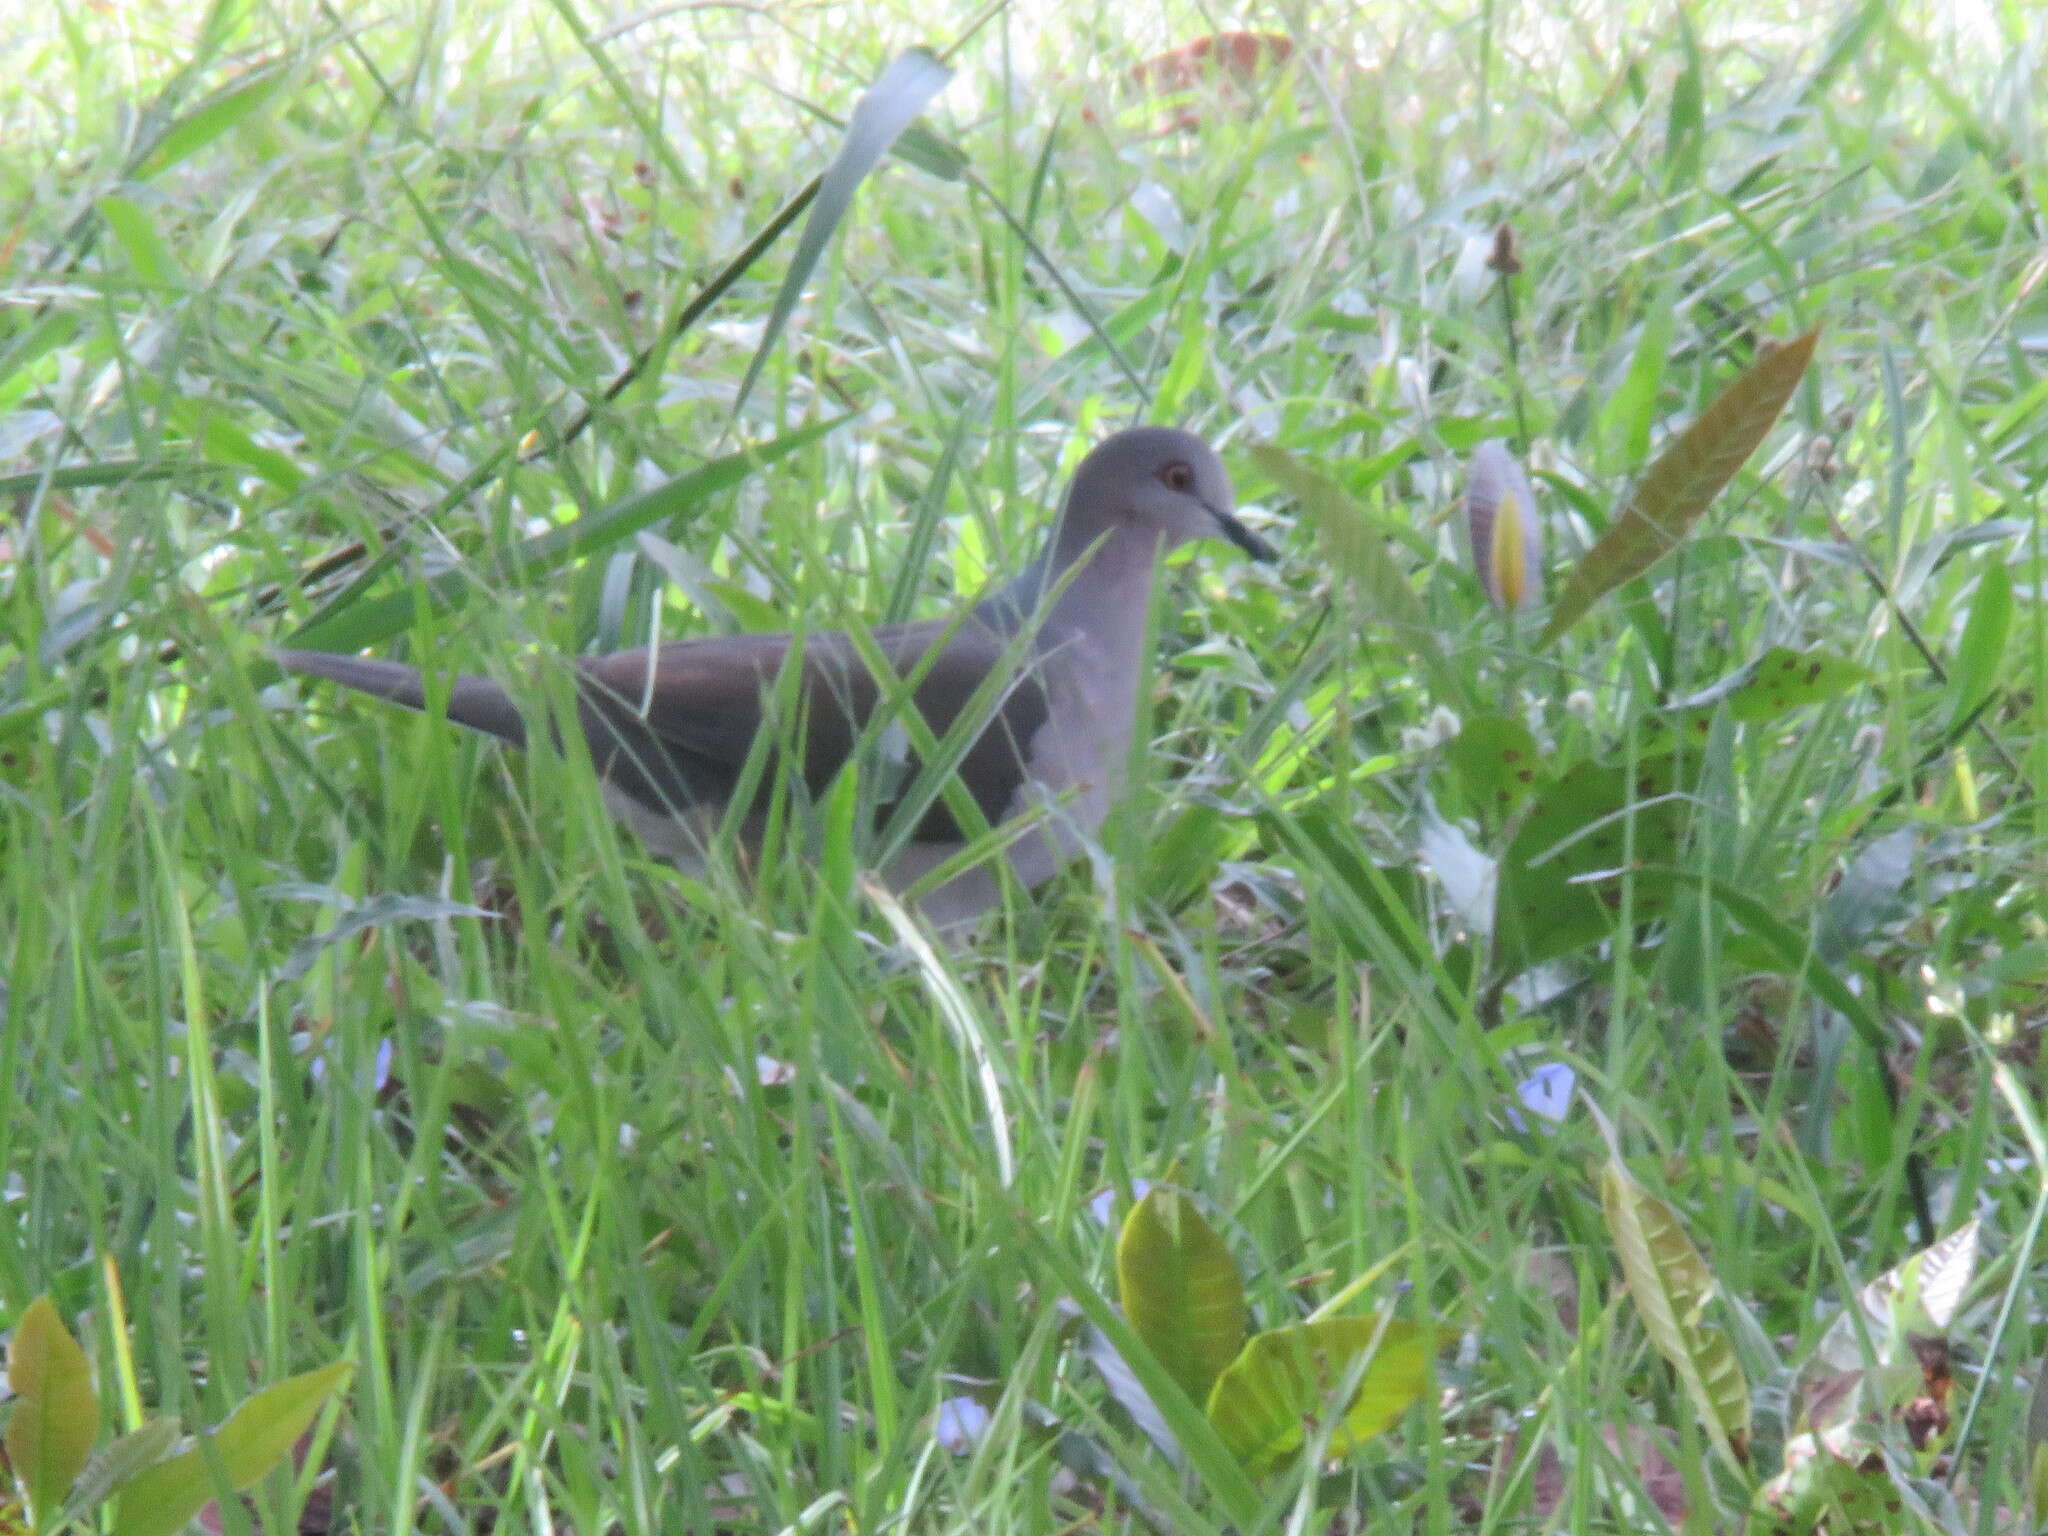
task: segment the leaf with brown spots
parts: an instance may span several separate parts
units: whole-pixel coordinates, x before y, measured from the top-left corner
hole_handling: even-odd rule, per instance
[[[1473,809],[1495,821],[1511,813],[1550,779],[1549,761],[1525,723],[1505,714],[1485,714],[1468,718],[1446,752],[1447,761]]]
[[[1818,649],[1802,652],[1778,645],[1729,677],[1675,704],[1667,717],[1682,728],[1704,725],[1714,709],[1725,704],[1735,721],[1756,724],[1835,698],[1872,681],[1871,673],[1857,663]]]

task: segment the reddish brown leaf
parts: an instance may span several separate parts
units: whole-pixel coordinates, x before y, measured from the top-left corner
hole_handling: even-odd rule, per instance
[[[1575,568],[1558,597],[1543,636],[1554,640],[1604,595],[1643,573],[1678,546],[1777,420],[1808,365],[1819,336],[1817,328],[1760,356],[1668,445],[1642,477],[1626,507]]]

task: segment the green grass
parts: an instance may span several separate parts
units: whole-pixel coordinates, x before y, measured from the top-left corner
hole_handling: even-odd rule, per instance
[[[7,41],[0,99],[0,753],[0,1328],[48,1291],[113,1389],[129,1348],[141,1405],[213,1424],[254,1387],[344,1356],[359,1368],[327,1435],[338,1530],[1140,1531],[1128,1494],[1170,1531],[1642,1528],[1646,1432],[1679,1472],[1692,1530],[1730,1529],[1746,1501],[1630,1305],[1600,1206],[1598,1109],[1756,1328],[1735,1331],[1758,1394],[1756,1480],[1775,1470],[1789,1379],[1853,1290],[1920,1248],[1907,1159],[1925,1163],[1938,1231],[1981,1216],[1988,1253],[1952,1329],[1959,1442],[1902,1519],[1973,1532],[2023,1528],[2027,1388],[2042,1354],[2043,1056],[2048,655],[2038,503],[2048,477],[2045,78],[2030,8],[1844,7],[1814,23],[1732,7],[1328,12],[1176,13],[1131,39],[1111,8],[656,8],[638,21],[562,3],[368,9],[249,5],[65,7]],[[656,866],[606,822],[584,766],[484,747],[423,718],[280,683],[262,651],[310,623],[397,627],[377,648],[515,676],[530,653],[952,605],[1033,547],[1062,478],[1094,435],[1140,418],[1183,422],[1218,441],[1281,567],[1198,549],[1163,595],[1149,773],[1091,861],[1011,907],[970,946],[919,953],[855,887],[856,849],[807,860],[801,820],[752,886]],[[1164,1178],[1189,1188],[1229,1242],[1262,1326],[1295,1319],[1386,1260],[1364,1299],[1440,1329],[1436,1390],[1362,1451],[1260,1480],[1178,1472],[1152,1450],[1076,1349],[1075,1292],[1114,1295],[1113,1239],[1090,1200]],[[1428,808],[1488,857],[1510,836],[1427,728],[1437,711],[1522,717],[1556,756],[1639,762],[1659,710],[1778,646],[1849,658],[1870,678],[1825,703],[1742,725],[1723,712],[1684,772],[1677,884],[1624,879],[1612,924],[1511,989],[1450,898]],[[1684,548],[1547,646],[1486,607],[1457,529],[1462,459],[1483,438],[1512,437],[1540,476],[1552,593],[1656,448],[1773,337],[1824,333],[1788,414]],[[864,186],[736,421],[732,406],[796,239],[733,259],[828,160],[859,93],[911,44],[947,50],[961,73],[922,122],[972,173],[951,181],[897,157]],[[1274,95],[1165,137],[1109,83],[1146,53],[1230,24],[1340,37]],[[851,407],[861,413],[740,484],[548,565],[521,541]],[[1332,544],[1251,458],[1273,442],[1338,483],[1381,538],[1424,628],[1390,626],[1371,547]],[[1514,1084],[1544,1061],[1572,1065],[1582,1094],[1554,1134],[1513,1129]],[[972,1391],[995,1417],[971,1455],[933,1441],[936,1406]],[[292,1531],[300,1488],[279,1474],[225,1528]],[[1815,979],[1846,982],[1888,1042],[1881,1070]],[[1520,249],[1510,307],[1479,259],[1502,220]],[[670,341],[669,323],[709,282],[718,301]],[[2002,565],[2015,595],[2000,631],[1986,577]]]

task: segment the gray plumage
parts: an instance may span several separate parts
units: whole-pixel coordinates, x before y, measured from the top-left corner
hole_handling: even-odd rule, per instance
[[[700,854],[738,790],[750,752],[764,727],[801,744],[801,763],[785,766],[774,753],[741,828],[758,821],[778,776],[793,768],[813,796],[821,794],[854,750],[863,728],[904,678],[916,678],[909,696],[936,741],[977,704],[983,725],[956,770],[983,817],[994,824],[1043,806],[1044,814],[1003,853],[1027,887],[1046,879],[1099,825],[1120,785],[1144,669],[1143,638],[1152,578],[1160,553],[1190,539],[1223,536],[1260,560],[1274,552],[1235,517],[1231,483],[1212,449],[1188,432],[1148,426],[1113,435],[1082,460],[1045,549],[1023,574],[986,595],[964,618],[877,627],[871,637],[894,674],[884,689],[843,631],[804,636],[795,688],[799,720],[771,723],[770,707],[793,637],[766,633],[688,640],[579,660],[578,722],[611,811],[661,855],[688,859]],[[421,674],[414,666],[329,653],[281,649],[278,663],[418,710],[426,706]],[[511,695],[489,679],[465,674],[452,681],[447,718],[523,747],[529,724]],[[908,846],[883,874],[891,888],[904,889],[959,850],[966,834],[942,797],[922,811]],[[919,903],[933,922],[954,922],[986,909],[998,896],[993,873],[976,867],[925,894]]]

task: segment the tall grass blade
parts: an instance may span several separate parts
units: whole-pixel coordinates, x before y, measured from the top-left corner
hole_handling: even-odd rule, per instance
[[[755,354],[736,395],[732,412],[738,417],[827,244],[848,210],[856,190],[898,138],[953,76],[953,71],[925,49],[913,48],[898,56],[856,107],[839,151],[825,173]]]

